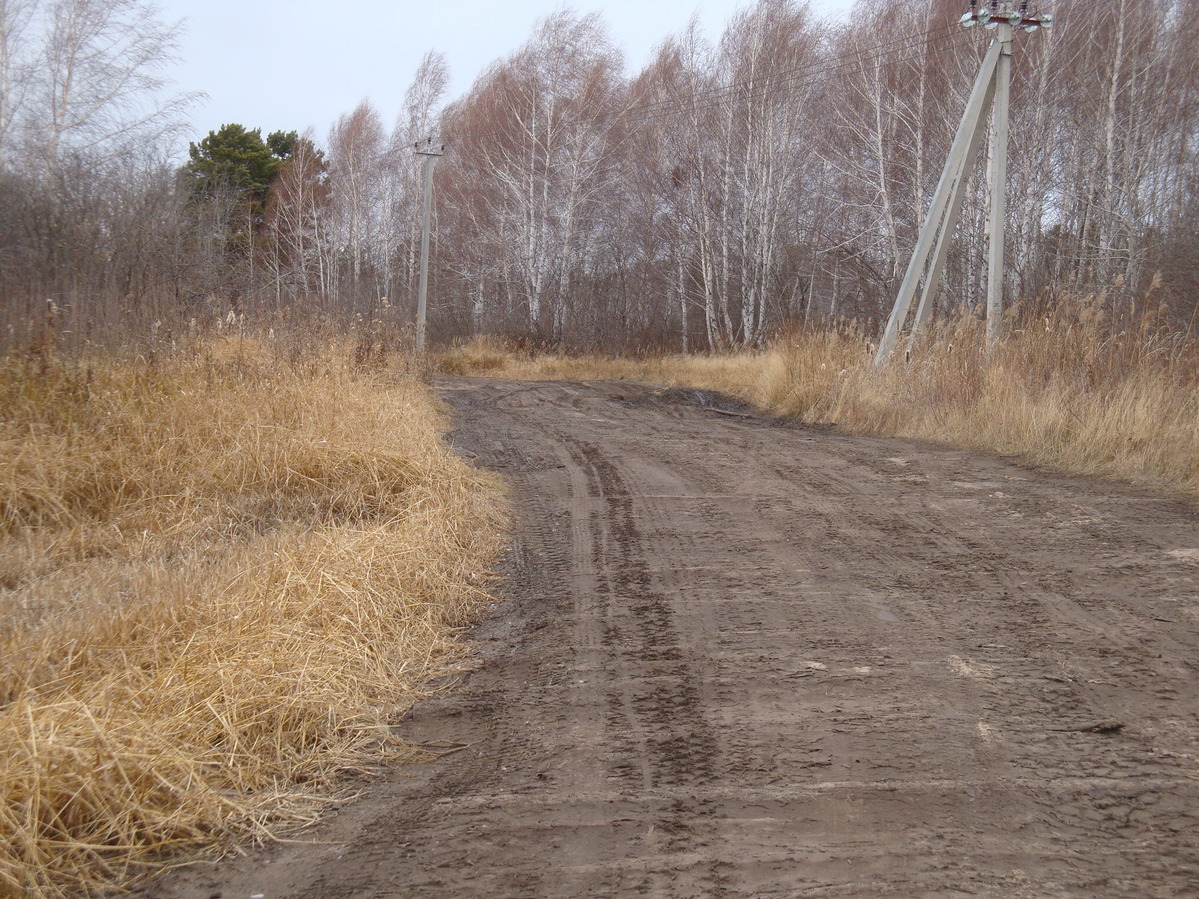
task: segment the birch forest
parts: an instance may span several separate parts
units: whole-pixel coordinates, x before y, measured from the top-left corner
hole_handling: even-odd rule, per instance
[[[137,0],[0,0],[0,341],[18,349],[48,334],[65,346],[135,341],[244,323],[265,328],[320,320],[339,326],[376,322],[410,329],[416,310],[422,186],[416,143],[446,147],[435,168],[428,334],[438,344],[490,333],[538,345],[620,352],[642,349],[713,351],[756,346],[783,329],[849,320],[877,330],[892,304],[991,31],[958,25],[965,2],[860,0],[846,21],[825,21],[799,0],[758,0],[742,7],[713,44],[695,20],[663,38],[642,70],[632,71],[598,15],[562,10],[539,22],[524,44],[490,65],[463,96],[449,97],[447,63],[434,52],[421,61],[393,123],[367,101],[342,115],[327,134],[265,131],[304,123],[241,123],[235,136],[266,147],[258,180],[209,163],[203,139],[182,127],[190,100],[166,89],[177,35]],[[1190,329],[1199,305],[1199,0],[1056,0],[1055,27],[1015,37],[1007,214],[1007,303],[1037,310],[1070,296],[1092,296],[1114,315],[1165,314],[1179,329]],[[979,308],[985,288],[987,179],[975,174],[951,248],[937,313]]]

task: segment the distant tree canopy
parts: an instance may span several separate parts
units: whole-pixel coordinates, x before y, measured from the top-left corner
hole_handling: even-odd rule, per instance
[[[189,161],[184,169],[192,182],[194,195],[200,198],[216,191],[235,190],[243,193],[259,210],[263,208],[269,186],[279,172],[280,165],[292,155],[300,139],[296,131],[273,131],[263,140],[260,129],[248,129],[238,123],[223,125],[218,131],[211,131],[202,141],[189,145]]]
[[[432,52],[421,62],[392,127],[368,101],[337,119],[325,139],[228,123],[167,164],[179,103],[163,96],[157,66],[169,60],[175,31],[154,23],[145,0],[0,0],[0,345],[35,331],[52,296],[75,340],[211,313],[212,322],[234,308],[266,317],[318,310],[346,321],[367,320],[384,307],[411,321],[419,298],[423,185],[413,143],[433,136],[449,149],[436,166],[434,242],[430,262],[431,340],[451,340],[482,331],[566,347],[712,349],[759,346],[787,326],[854,319],[870,332],[887,318],[992,32],[958,27],[967,0],[858,0],[849,20],[820,19],[805,0],[751,0],[712,42],[695,21],[664,41],[643,70],[630,72],[599,17],[560,10],[540,22],[523,46],[491,65],[464,95],[445,106],[449,79],[444,57]],[[1093,297],[1103,314],[1127,322],[1148,311],[1193,330],[1199,311],[1199,0],[1055,0],[1053,31],[1017,35],[1012,60],[1004,299],[1036,312],[1064,299]],[[928,300],[934,317],[974,310],[988,284],[988,186],[980,165],[965,190],[958,229],[946,243],[943,288]],[[33,15],[39,6],[76,10],[73,16]],[[106,11],[102,34],[79,30]]]

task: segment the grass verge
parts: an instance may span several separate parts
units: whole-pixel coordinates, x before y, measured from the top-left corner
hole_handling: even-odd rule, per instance
[[[434,397],[415,380],[325,357],[285,363],[260,346],[215,344],[196,355],[163,363],[94,361],[88,366],[53,360],[0,359],[0,841],[0,895],[64,896],[127,882],[175,852],[196,850],[235,836],[265,836],[274,825],[307,821],[338,774],[408,750],[392,738],[387,724],[464,658],[460,630],[479,605],[505,521],[496,481],[467,467],[439,438],[445,424]]]
[[[1030,463],[1088,476],[1128,481],[1199,497],[1199,350],[1194,339],[1163,329],[1147,315],[1134,327],[1117,327],[1090,304],[1064,305],[1050,316],[1013,318],[1006,338],[994,348],[987,348],[980,321],[967,317],[942,325],[923,338],[913,351],[881,368],[873,364],[874,344],[853,325],[784,335],[761,352],[620,359],[601,356],[541,356],[518,352],[490,338],[445,352],[437,366],[444,372],[530,379],[630,379],[723,391],[774,413],[808,421],[831,422],[852,433],[911,437],[1016,456]]]

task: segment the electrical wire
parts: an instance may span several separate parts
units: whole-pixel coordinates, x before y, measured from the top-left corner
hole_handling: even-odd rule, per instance
[[[718,106],[731,100],[742,100],[758,95],[777,93],[781,86],[795,81],[799,74],[805,75],[800,84],[811,83],[821,76],[848,66],[869,62],[885,56],[887,52],[869,56],[862,56],[901,43],[910,45],[895,47],[891,52],[900,52],[911,49],[923,37],[949,30],[950,26],[945,26],[852,52],[857,57],[837,64],[837,59],[851,55],[816,61],[790,70],[724,87],[695,92],[686,98],[672,98],[623,110],[607,118],[630,124],[644,122],[686,111],[700,111]],[[453,136],[455,140],[506,135],[524,132],[526,128],[509,128],[485,132],[469,132]],[[745,93],[747,84],[761,81],[778,82],[772,90]],[[605,116],[595,116],[589,120],[595,124],[602,121]]]
[[[788,79],[767,90],[731,95],[703,105],[682,107],[634,120],[638,122],[647,121],[683,112],[702,111],[723,106],[731,102],[743,102],[785,92],[792,93],[797,89],[818,83],[832,73],[848,69],[852,72],[855,68],[864,70],[870,62],[878,62],[891,54],[887,53],[865,56],[815,71],[810,76],[800,80]],[[949,44],[941,49],[951,49],[976,43],[974,39],[968,37]],[[920,58],[924,55],[922,51],[905,56],[889,59],[889,63],[898,63]],[[904,47],[900,51],[917,49],[913,47]]]
[[[921,52],[890,60],[895,63],[922,57],[928,44],[936,42],[934,37],[956,29],[956,22],[845,53],[831,59],[818,60],[790,69],[753,79],[747,79],[728,86],[695,92],[686,97],[669,98],[624,109],[614,114],[593,116],[589,121],[597,124],[608,118],[610,124],[638,124],[681,113],[702,111],[734,102],[741,102],[803,87],[816,83],[830,74],[856,67],[861,68],[890,56],[919,48]],[[447,147],[468,140],[528,132],[526,127],[509,128],[454,134],[446,140]],[[976,43],[973,35],[940,47],[942,51]],[[765,88],[754,89],[750,86],[765,83]]]
[[[735,84],[720,88],[713,88],[695,93],[694,99],[704,98],[704,94],[715,95],[741,90],[762,81],[775,81],[806,73],[828,62],[828,60],[818,60],[790,69],[751,79],[746,79]],[[953,23],[887,41],[859,52],[868,53],[898,44],[908,44],[920,42],[924,38],[954,29],[957,23]],[[646,111],[655,106],[670,105],[678,102],[674,99],[666,99],[629,108],[630,113]]]

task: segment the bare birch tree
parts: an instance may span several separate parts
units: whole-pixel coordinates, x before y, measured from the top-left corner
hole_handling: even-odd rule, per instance
[[[164,96],[163,68],[175,59],[179,27],[164,25],[157,18],[155,8],[137,0],[56,0],[45,11],[48,23],[42,63],[42,75],[30,106],[26,131],[47,171],[53,172],[65,151],[88,151],[110,157],[126,151],[132,144],[154,141],[178,127],[180,114],[191,98],[184,96]]]
[[[14,121],[20,111],[34,76],[34,70],[31,61],[22,55],[21,50],[26,40],[25,36],[31,25],[35,8],[35,0],[0,0],[0,168],[5,164],[7,146]]]
[[[379,112],[365,99],[350,113],[339,118],[331,130],[329,140],[329,168],[331,241],[328,247],[334,272],[339,267],[336,263],[343,258],[348,266],[349,300],[356,308],[369,293],[371,303],[379,298],[378,283],[371,277],[377,269],[370,263],[378,257],[379,196],[385,163],[386,135]]]
[[[471,198],[473,224],[483,226],[478,237],[493,246],[500,281],[522,306],[526,326],[548,340],[562,338],[573,280],[586,254],[593,208],[602,201],[607,170],[606,122],[618,89],[620,57],[611,47],[597,15],[580,17],[561,11],[540,22],[531,40],[513,56],[490,69],[476,85],[468,104],[452,111],[448,136],[460,135],[462,176],[485,184]]]

